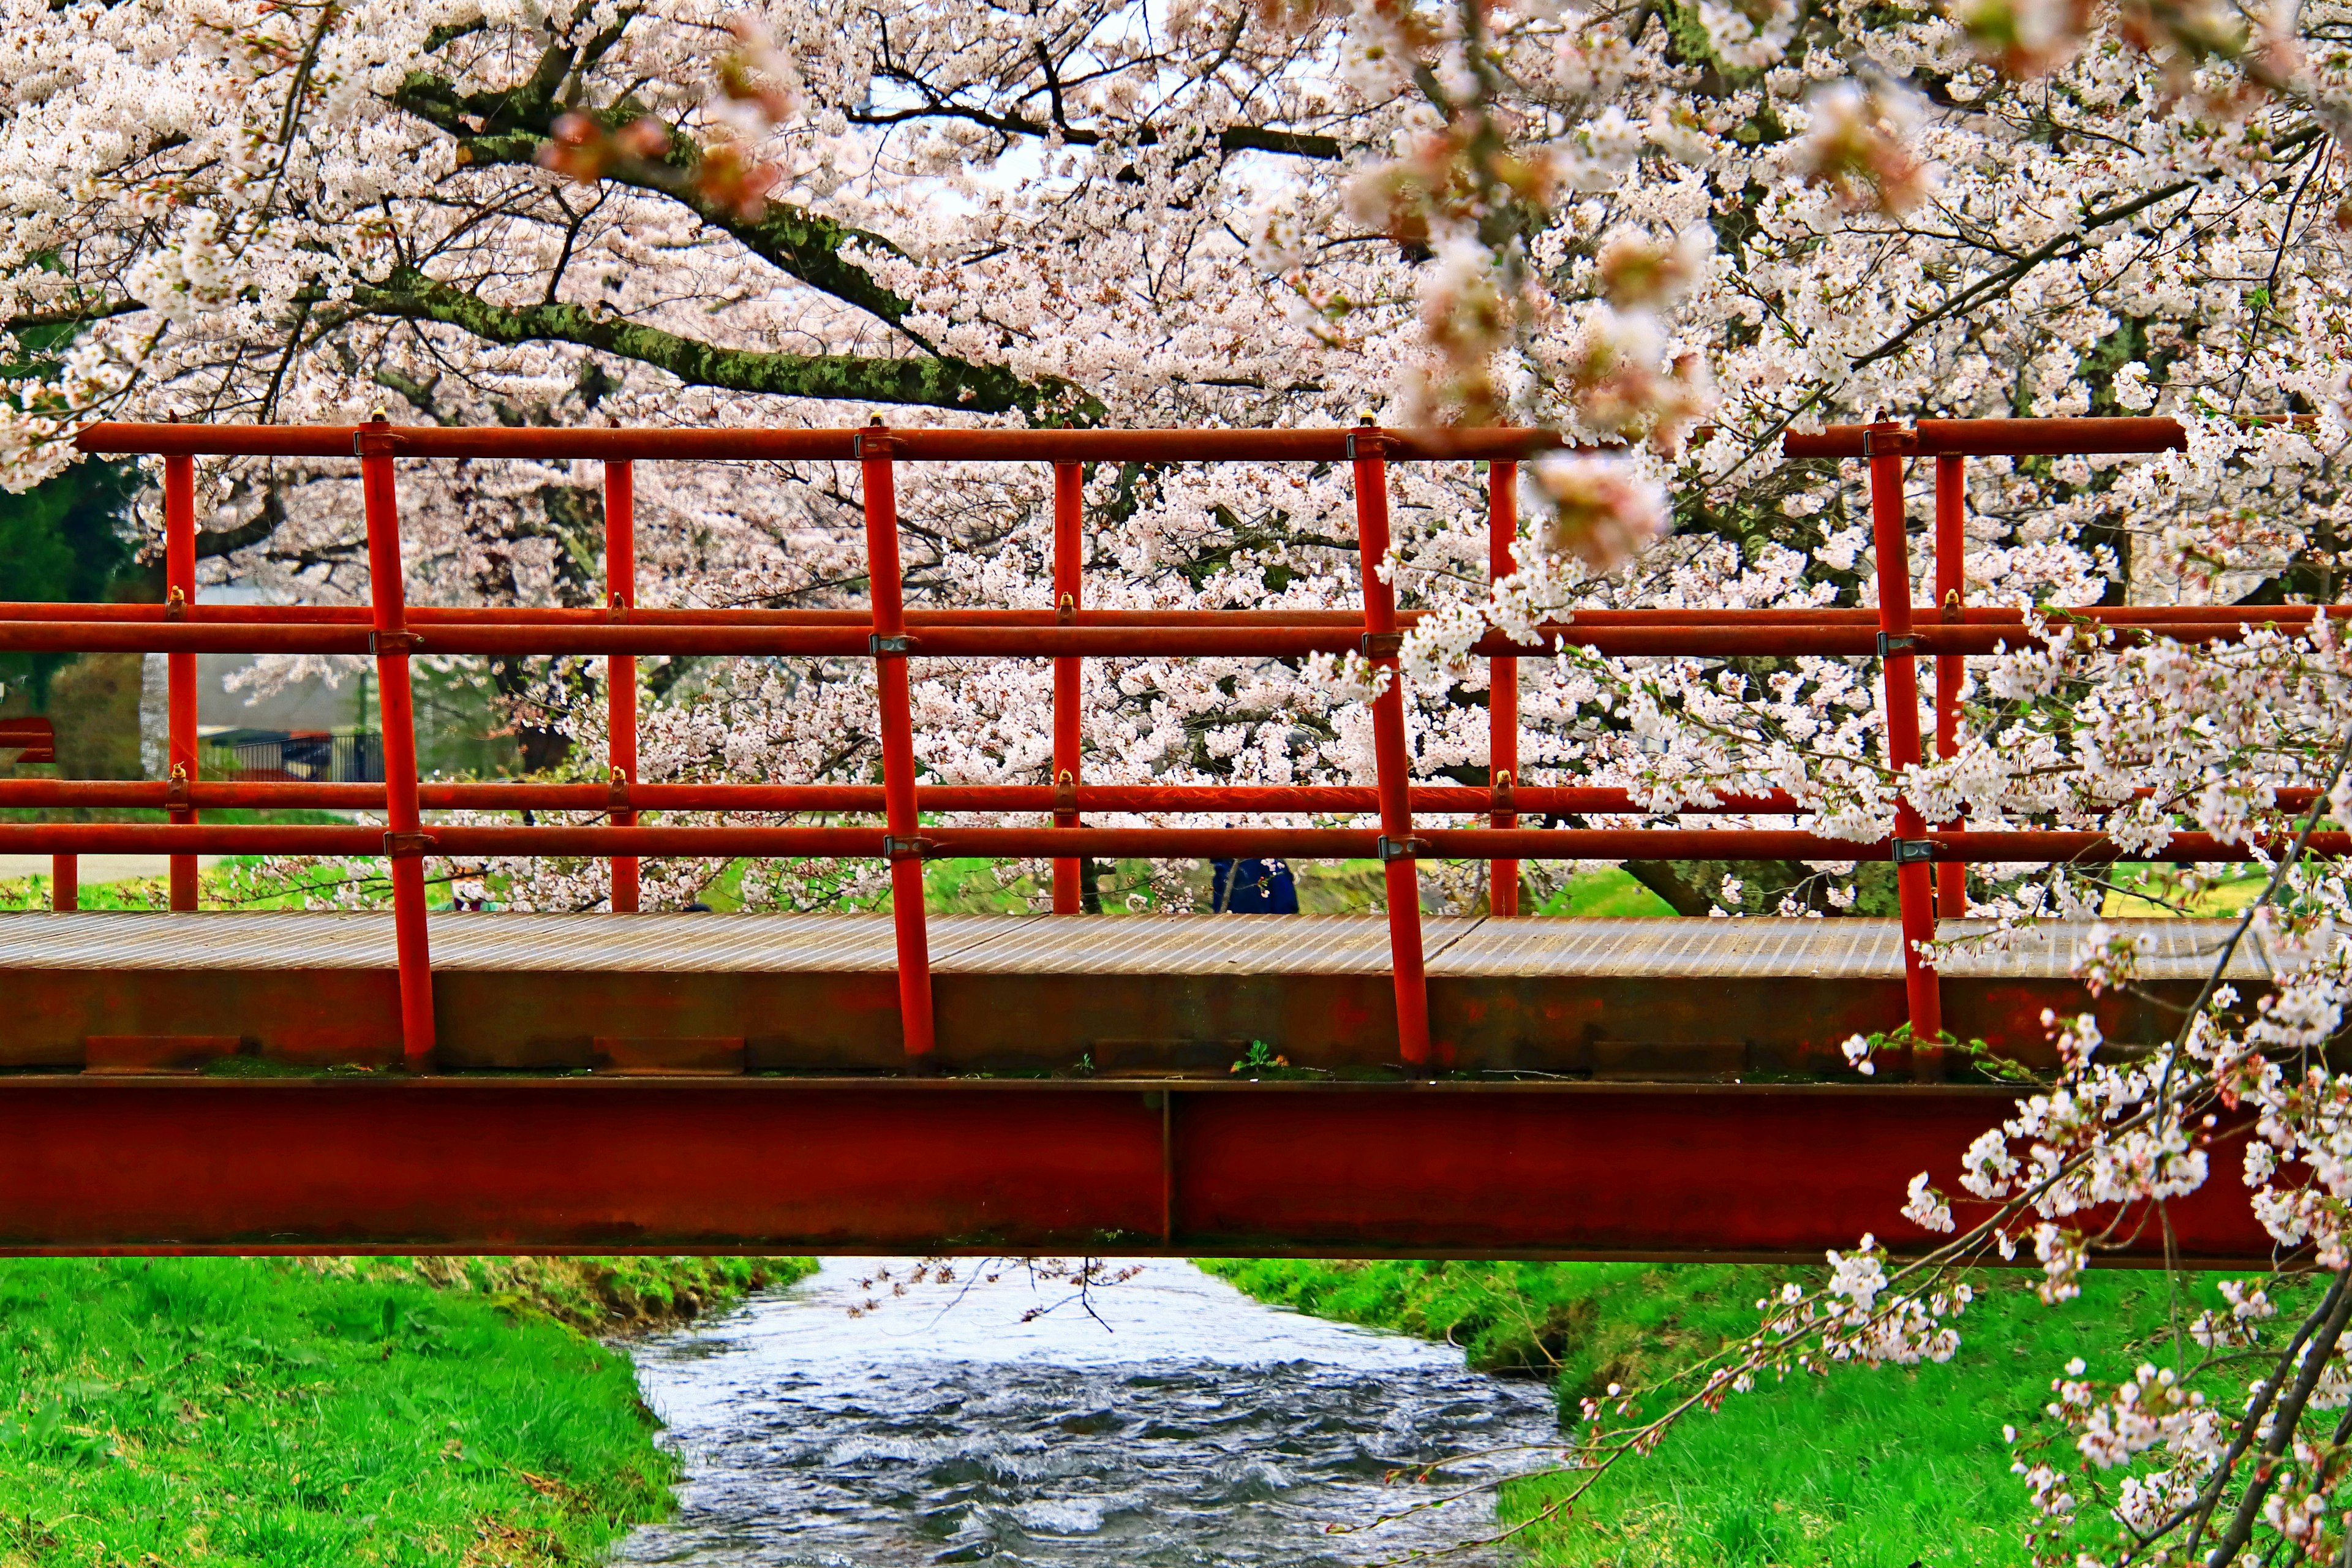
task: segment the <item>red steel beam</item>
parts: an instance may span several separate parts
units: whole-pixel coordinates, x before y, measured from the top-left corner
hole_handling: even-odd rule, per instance
[[[1076,801],[1082,767],[1084,678],[1082,662],[1076,658],[1059,658],[1055,661],[1052,704],[1053,773],[1056,795],[1055,826],[1069,829],[1082,825]],[[1083,468],[1076,463],[1058,463],[1054,467],[1053,566],[1056,616],[1076,625],[1083,602],[1084,527]],[[1080,860],[1066,856],[1053,862],[1052,900],[1055,913],[1083,913],[1084,897]],[[1070,805],[1065,809],[1058,794],[1066,785]]]
[[[1704,828],[1551,829],[1422,828],[1412,834],[1425,858],[1464,859],[1622,860],[1633,858],[1864,861],[1888,858],[1890,840],[1858,842],[1793,830]],[[1129,828],[974,827],[939,825],[923,827],[925,856],[1041,858],[1075,855],[1120,858],[1292,858],[1318,859],[1365,858],[1377,854],[1380,834],[1372,829],[1289,827]],[[429,853],[455,856],[879,857],[887,829],[878,826],[432,826],[425,833]],[[382,853],[384,836],[375,827],[325,825],[0,824],[0,852],[348,856]],[[2228,863],[2252,859],[2253,846],[2179,832],[2161,849],[2126,848],[2094,832],[2020,830],[1928,833],[1929,859],[2013,864]],[[2305,849],[2316,858],[2352,855],[2352,833],[2325,830],[2310,835]],[[2288,836],[2274,833],[2259,841],[2275,855]]]
[[[187,616],[196,598],[193,458],[174,455],[164,459],[163,511],[165,540],[166,615]],[[167,712],[166,775],[173,784],[184,788],[199,775],[196,658],[193,651],[169,653],[166,658]],[[168,867],[168,903],[173,910],[194,910],[198,902],[198,863],[193,856],[174,855]],[[175,803],[169,811],[172,823],[191,826],[198,820],[194,807]]]
[[[1913,427],[1853,426],[1831,426],[1818,432],[1788,434],[1781,442],[1787,458],[1863,458],[1871,450],[1900,456],[2001,456],[2150,453],[2185,448],[2185,434],[2178,420],[2167,417],[2082,417],[2078,418],[1918,420]]]
[[[427,623],[415,633],[416,651],[442,655],[539,656],[574,655],[868,658],[866,632],[850,625],[676,625],[634,618],[629,623]],[[1302,658],[1314,653],[1344,654],[1359,647],[1361,627],[1269,626],[920,626],[909,622],[908,656],[921,658]],[[1489,635],[1471,646],[1475,656],[1540,656],[1572,647],[1622,658],[1875,657],[1876,627],[1869,623],[1745,625],[1736,618],[1744,612],[1719,612],[1723,624],[1607,625],[1577,623],[1547,630],[1536,644]],[[246,621],[41,620],[0,620],[0,651],[366,654],[366,629],[350,625]],[[2100,620],[2121,642],[2157,635],[2192,644],[2235,642],[2264,626],[2304,626],[2310,617],[2241,615],[2230,619],[2187,616],[2177,621]],[[1918,623],[1910,634],[1917,652],[1983,656],[2029,646],[2035,638],[2014,623]]]
[[[1486,829],[1423,828],[1416,836],[1430,842],[1434,856],[1468,859],[1510,855],[1534,859],[1727,859],[1886,860],[1893,847],[1887,839],[1859,843],[1797,831],[1712,828],[1524,829],[1500,833]],[[2228,843],[2203,833],[2178,833],[2160,849],[2126,849],[2095,832],[2032,830],[1927,832],[1931,859],[2013,864],[2148,862],[2183,864],[2239,862],[2253,858],[2253,848],[2246,842]],[[2352,833],[2327,831],[2310,834],[2305,852],[2320,858],[2352,854]],[[2259,840],[2273,856],[2284,850],[2293,835],[2278,832]]]
[[[636,596],[635,536],[634,468],[624,458],[605,464],[605,565],[608,616],[617,620],[630,617]],[[614,653],[607,658],[608,769],[613,788],[624,798],[638,772],[636,667],[634,656]],[[615,912],[635,912],[640,908],[640,867],[635,857],[615,857],[611,865],[610,908]],[[635,826],[636,812],[625,806],[611,809],[611,820],[615,826]]]
[[[1490,802],[1490,826],[1496,829],[1516,828],[1518,819],[1515,809],[1518,772],[1519,679],[1517,657],[1506,653],[1489,658],[1489,773],[1496,790]],[[1488,476],[1488,536],[1490,584],[1517,571],[1518,478],[1517,463],[1499,461],[1490,465]],[[1497,917],[1511,918],[1520,914],[1519,864],[1512,860],[1496,860],[1489,869],[1489,910]],[[1531,802],[1531,810],[1547,809]]]
[[[1423,815],[1517,813],[1648,816],[1663,815],[1809,815],[1787,794],[1719,796],[1713,804],[1685,804],[1672,814],[1654,812],[1645,795],[1618,787],[1526,785],[1503,794],[1479,786],[1425,784],[1410,790],[1412,809]],[[1081,812],[1175,814],[1352,814],[1376,811],[1378,795],[1369,787],[1327,785],[1078,785],[1073,808]],[[879,785],[834,784],[648,784],[629,785],[624,793],[632,810],[745,813],[882,812],[887,801]],[[612,785],[489,782],[421,785],[420,803],[428,810],[558,810],[604,815],[616,797]],[[386,792],[382,784],[267,781],[198,781],[187,793],[195,807],[382,810]],[[79,781],[0,778],[0,806],[163,807],[173,793],[163,781]],[[918,785],[917,808],[927,813],[1059,813],[1063,795],[1045,785]],[[2316,792],[2305,786],[2277,789],[2276,809],[2289,814],[2307,810]],[[2141,788],[2137,798],[2153,798],[2155,791]]]
[[[982,430],[909,429],[894,432],[903,460],[1080,462],[1296,461],[1334,463],[1347,459],[1347,428],[1304,430]],[[466,428],[394,426],[392,448],[400,457],[570,458],[613,460],[854,460],[856,430]],[[1921,420],[1903,434],[1913,455],[2000,456],[2142,453],[2182,449],[2186,436],[2178,421],[2168,417]],[[89,453],[352,458],[362,427],[99,423],[77,435],[77,447]],[[1563,447],[1562,438],[1546,430],[1498,428],[1483,430],[1381,430],[1391,456],[1403,460],[1518,459]],[[1782,451],[1790,458],[1864,457],[1862,426],[1784,436]]]
[[[1409,789],[1412,764],[1406,734],[1402,671],[1393,646],[1398,638],[1394,589],[1386,574],[1391,544],[1390,502],[1384,447],[1376,431],[1360,430],[1349,447],[1357,518],[1364,654],[1383,685],[1370,703],[1374,728],[1374,770],[1381,827],[1376,848],[1381,858],[1391,941],[1394,1001],[1401,1054],[1409,1070],[1442,1067],[1432,1059],[1421,901]]]
[[[1146,462],[1258,461],[1342,462],[1349,457],[1349,428],[1297,430],[1233,429],[1024,430],[898,429],[892,432],[894,448],[903,461]],[[656,429],[394,426],[389,440],[393,455],[409,458],[510,458],[617,460],[856,460],[857,429]],[[351,458],[364,427],[110,423],[90,425],[77,435],[76,447],[86,453]],[[1381,431],[1394,456],[1406,459],[1468,460],[1524,458],[1563,447],[1559,436],[1542,429]]]
[[[1902,458],[1874,453],[1869,465],[1869,487],[1875,561],[1887,768],[1898,776],[1922,763],[1916,656],[1904,650],[1914,630]],[[1915,1069],[1923,1078],[1940,1077],[1942,1023],[1937,973],[1921,956],[1920,947],[1934,941],[1937,921],[1929,862],[1911,858],[1926,837],[1926,821],[1906,795],[1896,795],[1895,842],[1909,1019],[1916,1042]],[[1873,426],[1874,437],[1892,433],[1895,426]]]
[[[935,1028],[908,665],[904,653],[888,651],[906,643],[895,479],[896,443],[877,424],[859,437],[871,620],[869,652],[875,658],[877,719],[880,734],[887,835],[877,847],[888,859],[898,957],[901,1025],[909,1070],[929,1071],[935,1045]]]
[[[906,609],[908,627],[1078,626],[1091,627],[1247,626],[1356,629],[1361,621],[1356,611],[1305,609],[1088,609],[1081,606],[1072,618],[1046,609],[991,607]],[[194,623],[246,626],[368,626],[371,613],[362,605],[196,605],[183,617],[161,605],[0,601],[0,623],[68,621],[97,624],[148,624],[184,619]],[[1576,610],[1571,625],[1578,628],[1719,626],[1875,627],[1876,609],[1826,606],[1791,609],[1665,607]],[[2231,625],[2303,626],[2321,614],[2336,619],[2352,618],[2352,605],[2047,605],[2042,615],[2101,625],[2147,626]],[[865,612],[835,609],[677,608],[635,606],[627,618],[633,625],[671,626],[719,626],[865,628]],[[603,626],[613,620],[609,608],[410,606],[411,626]],[[1968,607],[1949,624],[2011,626],[2025,625],[2026,613],[2012,607]],[[1400,626],[1418,626],[1423,611],[1399,610]],[[1548,623],[1548,633],[1565,632],[1571,623]]]
[[[404,1065],[412,1071],[427,1071],[433,1063],[435,1031],[423,859],[427,842],[422,829],[410,658],[413,634],[405,627],[405,587],[393,454],[384,447],[381,422],[362,434],[360,447],[373,628],[369,636],[377,678],[386,797],[386,826],[377,847],[387,858],[392,887]]]
[[[604,815],[622,796],[632,811],[806,812],[881,812],[887,804],[881,785],[845,784],[631,784],[618,792],[612,784],[487,782],[421,785],[420,803],[428,810],[564,810]],[[1071,809],[1081,812],[1306,814],[1375,812],[1377,793],[1369,787],[1329,785],[1079,785]],[[215,780],[191,785],[187,798],[198,807],[383,810],[386,793],[383,784]],[[172,794],[163,781],[79,781],[0,778],[0,807],[61,806],[161,807]],[[1045,785],[918,785],[917,806],[926,812],[1062,812],[1063,792]],[[1620,787],[1536,785],[1518,788],[1510,795],[1516,806],[1531,812],[1652,816],[1647,797]],[[1499,797],[1483,786],[1430,784],[1411,789],[1412,808],[1418,813],[1487,814]],[[1679,808],[1692,814],[1791,815],[1804,810],[1789,796],[1779,793],[1757,796],[1722,795],[1714,804]],[[2280,790],[2280,809],[2307,805],[2310,791]]]
[[[857,430],[673,430],[457,428],[402,426],[394,437],[398,456],[415,458],[513,458],[658,460],[856,460]],[[1148,461],[1286,460],[1337,461],[1345,458],[1346,430],[1275,431],[1263,430],[971,431],[915,429],[894,432],[904,460]],[[352,456],[356,428],[339,426],[267,426],[99,424],[80,432],[76,444],[84,451],[335,458]],[[1558,438],[1542,432],[1496,431],[1427,445],[1429,455],[1478,458],[1489,446],[1518,453],[1558,447]]]
[[[1791,433],[1782,438],[1783,454],[1790,458],[1860,458],[1869,455],[1864,443],[1880,452],[1937,457],[2137,454],[2186,449],[2186,433],[2178,420],[2163,416],[2116,417],[2110,416],[2042,418],[1920,419],[1908,430],[1896,426],[1890,435],[1876,434],[1870,426],[1838,426],[1810,433]],[[2279,425],[2310,428],[2317,422],[2310,416],[2257,415],[2239,417],[2242,426]]]
[[[359,1252],[1135,1253],[1162,1255],[1762,1259],[1811,1263],[1871,1232],[1897,1253],[1937,1241],[1901,1218],[1906,1182],[1921,1169],[1953,1192],[1962,1150],[2010,1109],[2009,1093],[1975,1088],[1438,1084],[1336,1085],[907,1079],[95,1079],[64,1076],[0,1079],[0,1252],[17,1254]],[[2239,1184],[2218,1178],[2167,1215],[2182,1261],[2195,1267],[2243,1267],[2270,1253]],[[2122,1260],[2159,1262],[2165,1226],[2128,1226]]]
[[[1934,552],[1937,605],[1940,615],[1949,620],[1963,613],[1966,586],[1964,531],[1966,499],[1965,458],[1941,456],[1936,459]],[[1966,675],[1961,658],[1947,654],[1937,657],[1935,707],[1936,752],[1938,758],[1946,761],[1957,755],[1959,724],[1959,692]],[[1966,914],[1967,868],[1954,861],[1937,867],[1937,914],[1956,919]],[[1941,825],[1948,829],[1959,827],[1958,817]]]

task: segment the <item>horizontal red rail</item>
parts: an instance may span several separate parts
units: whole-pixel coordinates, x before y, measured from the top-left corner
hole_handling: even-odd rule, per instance
[[[1783,437],[1783,453],[1790,458],[1861,458],[1874,452],[1880,455],[1945,457],[2042,456],[2138,454],[2186,449],[2186,433],[2178,420],[2168,417],[2093,417],[2061,418],[1920,419],[1908,430],[1847,426]],[[2244,416],[2237,422],[2248,426],[2284,425],[2311,428],[2316,422],[2307,416]]]
[[[352,458],[363,431],[375,449],[403,458],[642,460],[856,460],[863,444],[898,461],[1138,462],[1296,461],[1337,463],[1376,443],[1391,460],[1511,460],[1562,448],[1565,443],[1553,432],[1529,429],[1443,430],[1300,429],[972,430],[866,428],[793,430],[724,429],[468,428],[405,426],[321,426],[99,423],[87,427],[75,439],[79,449],[92,454]]]
[[[1344,461],[1360,443],[1377,442],[1391,460],[1512,460],[1562,448],[1564,442],[1549,431],[1508,428],[1468,431],[1343,428],[1297,430],[967,430],[921,429],[700,430],[217,426],[100,423],[76,437],[79,449],[96,454],[352,458],[362,430],[385,452],[404,458],[643,460],[856,460],[862,441],[886,447],[894,460],[1067,462]],[[1914,429],[1877,434],[1878,451],[1925,456],[2010,456],[2151,453],[2185,447],[2184,428],[2170,417],[2086,417],[2083,418],[1919,420]],[[1782,449],[1791,458],[1864,457],[1865,427],[1850,426],[1785,436]]]
[[[1549,860],[1701,859],[1859,861],[1889,858],[1893,840],[1853,841],[1795,830],[1695,828],[1432,828],[1412,835],[1418,854],[1438,858]],[[919,847],[925,857],[1177,858],[1364,858],[1379,853],[1381,836],[1374,829],[1280,827],[972,827],[939,826],[924,827]],[[437,825],[425,834],[429,851],[450,856],[821,857],[877,858],[883,854],[887,830],[879,826],[530,826]],[[384,833],[369,826],[121,824],[0,824],[0,852],[267,855],[368,855],[383,850]],[[2253,858],[2254,845],[2222,842],[2207,834],[2179,833],[2161,850],[2126,849],[2102,835],[2068,830],[1930,832],[1924,840],[1929,858],[1975,863],[2236,862]],[[2311,834],[2306,850],[2320,857],[2352,854],[2352,834],[2332,831]],[[2258,842],[2274,854],[2284,844],[2275,834]]]
[[[2083,417],[2079,418],[1918,420],[1911,430],[1885,430],[1856,426],[1832,426],[1815,433],[1790,433],[1782,438],[1782,451],[1790,458],[1861,458],[1871,453],[1927,456],[2005,456],[2149,453],[2185,448],[2185,432],[2178,420],[2168,417]]]
[[[519,625],[428,622],[407,646],[415,654],[521,657],[574,655],[864,658],[875,651],[867,632],[851,626],[644,624],[634,620]],[[1069,625],[933,626],[910,632],[905,646],[887,651],[919,658],[1293,658],[1358,651],[1363,634],[1339,626],[1099,626]],[[1628,658],[1875,657],[1879,632],[1862,625],[1740,625],[1723,613],[1727,624],[1610,625],[1580,621],[1547,630],[1542,642],[1522,643],[1489,635],[1469,649],[1480,657],[1540,656],[1568,648]],[[368,655],[374,649],[371,632],[357,626],[217,621],[38,620],[0,620],[0,651]],[[1928,623],[1905,634],[1914,653],[1988,655],[2024,646],[2032,639],[2012,624]],[[2252,626],[2306,625],[2309,618],[2268,616],[2108,623],[2123,637],[2158,636],[2190,644],[2239,641]]]
[[[411,627],[647,627],[734,626],[865,629],[871,616],[856,610],[771,610],[756,608],[632,608],[624,617],[601,608],[427,606],[407,612]],[[1081,609],[1066,616],[1046,609],[908,609],[909,627],[1178,628],[1216,626],[1361,630],[1359,612],[1303,609],[1129,610]],[[0,601],[0,623],[45,623],[262,626],[366,626],[372,614],[365,606],[200,605],[182,609],[157,604],[90,604]],[[1876,609],[1833,607],[1780,609],[1659,607],[1578,609],[1570,621],[1544,624],[1544,632],[1696,627],[1877,628]],[[2352,605],[2053,606],[2040,613],[2054,619],[2128,627],[2307,626],[2318,616],[2352,619]],[[2024,626],[2026,613],[2013,608],[1973,607],[1927,625],[1927,628]],[[1397,616],[1402,626],[1419,625],[1423,612],[1405,610]]]
[[[812,784],[629,784],[623,792],[607,784],[422,784],[419,802],[427,810],[499,810],[796,812],[879,812],[885,801],[879,785]],[[180,792],[164,781],[77,781],[0,778],[0,807],[162,807],[178,801],[197,808],[382,810],[386,792],[382,784],[197,780]],[[1076,809],[1089,812],[1165,813],[1334,813],[1376,811],[1375,790],[1355,786],[1076,785]],[[918,785],[919,807],[940,812],[1049,812],[1064,805],[1059,792],[1044,785]],[[1651,815],[1647,798],[1624,789],[1586,786],[1523,786],[1511,793],[1518,809],[1533,813]],[[1415,811],[1485,814],[1495,808],[1496,792],[1477,786],[1420,785],[1410,794]],[[1801,810],[1790,797],[1728,796],[1683,811],[1727,814],[1786,814]]]
[[[422,784],[419,803],[432,810],[704,811],[709,812],[880,812],[884,805],[882,786],[843,784],[639,784],[541,783]],[[0,807],[161,808],[178,802],[195,808],[382,810],[387,795],[383,784],[273,780],[197,780],[182,788],[163,781],[79,781],[0,777]],[[1080,812],[1174,814],[1367,814],[1377,809],[1376,791],[1369,787],[1310,785],[1081,785],[1070,796]],[[941,784],[917,786],[920,810],[952,813],[1055,811],[1066,804],[1061,791],[1038,784]],[[1523,813],[1595,816],[1658,816],[1648,795],[1617,787],[1524,785],[1508,792],[1511,808]],[[1415,813],[1484,815],[1498,808],[1502,796],[1485,786],[1413,785],[1409,795]],[[1777,792],[1760,795],[1723,795],[1707,804],[1683,803],[1671,815],[1808,815],[1793,797]],[[2315,792],[2306,787],[2275,790],[2276,809],[2294,813],[2308,808]]]

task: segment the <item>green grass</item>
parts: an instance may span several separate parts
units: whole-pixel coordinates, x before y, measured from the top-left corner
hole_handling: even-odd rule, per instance
[[[170,818],[163,808],[131,807],[0,807],[0,823],[166,823]],[[353,813],[308,809],[270,809],[208,807],[202,812],[202,821],[213,825],[242,825],[351,826],[361,819]]]
[[[2080,1353],[2095,1376],[2116,1376],[2142,1359],[2169,1359],[2170,1297],[2162,1274],[2117,1270],[2089,1275],[2081,1300],[2046,1308],[2022,1273],[1994,1276],[1958,1323],[1964,1343],[1952,1363],[1916,1368],[1849,1369],[1765,1385],[1679,1426],[1655,1453],[1612,1470],[1568,1518],[1540,1522],[1528,1531],[1528,1562],[1562,1568],[1894,1568],[2024,1564],[2025,1502],[2001,1426],[2030,1429],[2064,1362]],[[1757,1325],[1756,1299],[1805,1271],[1753,1267],[1504,1263],[1204,1261],[1251,1294],[1327,1316],[1463,1343],[1475,1364],[1554,1378],[1566,1411],[1613,1381],[1638,1389]],[[1506,1489],[1504,1519],[1524,1520],[1561,1494],[1561,1482],[1534,1479]],[[2199,1280],[2192,1292],[2208,1300],[2211,1280]]]
[[[2102,900],[2101,916],[2108,918],[2223,918],[2240,914],[2262,893],[2268,877],[2258,870],[2225,879],[2201,890],[2194,899],[2184,898],[2179,887],[2179,869],[2172,866],[2119,862],[2107,869],[2105,879],[2113,885]],[[2127,889],[2146,889],[2147,897],[2137,896]]]
[[[139,1565],[543,1564],[590,1560],[633,1523],[666,1514],[674,1462],[656,1447],[626,1359],[562,1320],[593,1322],[686,1310],[767,1277],[806,1271],[802,1260],[332,1260],[321,1265],[266,1260],[152,1259],[0,1262],[0,1565]]]
[[[257,857],[226,857],[198,872],[199,908],[243,910],[302,909],[327,891],[327,883],[342,874],[340,869],[314,868],[315,884],[264,879],[257,870],[264,861]],[[169,879],[158,876],[80,883],[76,889],[79,910],[162,910],[169,908]],[[51,904],[51,879],[36,875],[0,881],[0,910],[47,910]],[[389,886],[380,860],[369,857],[356,863],[375,869],[369,887],[380,894],[375,902],[388,901]],[[435,908],[449,908],[447,888],[428,884],[428,902]]]
[[[1575,875],[1535,911],[1543,916],[1610,917],[1674,916],[1675,912],[1664,900],[1619,868],[1612,867]]]

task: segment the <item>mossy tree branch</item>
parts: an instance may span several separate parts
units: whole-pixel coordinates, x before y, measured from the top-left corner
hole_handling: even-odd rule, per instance
[[[617,162],[605,176],[612,183],[666,195],[689,208],[702,223],[728,235],[786,274],[901,329],[913,307],[843,254],[847,247],[859,244],[894,254],[898,248],[883,237],[781,202],[766,201],[756,218],[702,195],[695,178],[705,152],[692,138],[672,128],[667,149],[659,159]],[[412,71],[393,96],[394,105],[451,134],[461,163],[475,166],[537,167],[562,107],[530,88],[500,94],[461,94],[446,79],[428,72]],[[642,117],[639,108],[625,101],[605,110],[582,110],[612,132]]]
[[[1008,371],[935,356],[875,357],[829,354],[805,355],[720,347],[604,312],[562,302],[519,306],[500,305],[404,267],[379,284],[354,287],[350,304],[368,315],[450,325],[486,342],[506,345],[534,342],[562,342],[592,349],[665,371],[689,384],[754,394],[950,408],[978,413],[1037,412],[1046,397]]]
[[[707,194],[698,176],[707,153],[693,138],[672,127],[660,157],[619,159],[604,174],[609,182],[665,195],[793,279],[888,323],[923,353],[918,356],[796,355],[723,349],[557,302],[521,308],[496,306],[409,270],[357,299],[369,313],[443,321],[493,342],[552,341],[591,347],[663,369],[693,384],[801,396],[935,406],[988,413],[1019,410],[1034,422],[1088,423],[1097,411],[1093,399],[1058,379],[1027,383],[1007,371],[945,354],[906,323],[914,308],[844,253],[856,246],[896,254],[888,239],[779,201],[763,201],[755,216]],[[391,102],[453,136],[461,162],[476,166],[538,167],[562,113],[585,112],[610,132],[640,119],[645,111],[626,98],[603,110],[576,110],[562,100],[564,87],[611,47],[626,18],[583,44],[551,43],[525,83],[500,92],[467,93],[431,71],[411,71]]]

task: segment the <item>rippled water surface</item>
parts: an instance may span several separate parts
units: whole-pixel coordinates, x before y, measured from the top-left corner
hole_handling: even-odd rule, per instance
[[[1099,1323],[1071,1303],[1024,1323],[1024,1313],[1070,1294],[1009,1270],[992,1286],[919,1287],[864,1319],[846,1311],[881,1260],[830,1259],[821,1274],[704,1328],[637,1346],[640,1382],[688,1463],[677,1517],[631,1535],[618,1555],[625,1563],[866,1568],[988,1561],[1007,1565],[1318,1565],[1369,1563],[1488,1534],[1494,1515],[1484,1496],[1360,1533],[1330,1535],[1328,1523],[1361,1524],[1532,1461],[1526,1453],[1478,1458],[1478,1451],[1556,1438],[1552,1402],[1544,1386],[1469,1373],[1455,1351],[1269,1309],[1185,1263],[1151,1260],[1139,1278],[1095,1294]],[[1507,1561],[1498,1549],[1476,1549],[1445,1560],[1470,1565]],[[1433,1485],[1394,1473],[1452,1459]]]

